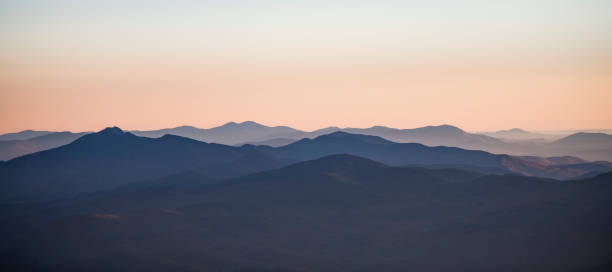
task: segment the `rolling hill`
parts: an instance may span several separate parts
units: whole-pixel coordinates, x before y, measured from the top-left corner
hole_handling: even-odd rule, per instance
[[[370,271],[383,269],[387,271],[607,271],[611,266],[609,257],[612,250],[611,219],[612,173],[578,181],[556,182],[546,179],[509,175],[485,175],[457,170],[391,167],[374,161],[349,155],[333,155],[239,178],[212,182],[207,178],[176,176],[146,185],[125,187],[40,208],[31,213],[43,216],[58,215],[40,226],[30,230],[14,245],[1,253],[0,264],[5,271],[59,270],[64,271],[109,271],[113,270],[154,271]]]

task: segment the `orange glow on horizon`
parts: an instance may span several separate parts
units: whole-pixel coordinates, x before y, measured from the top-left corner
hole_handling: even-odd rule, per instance
[[[291,1],[229,4],[225,1],[177,2],[125,4],[121,1],[102,1],[88,5],[82,3],[11,1],[5,2],[0,34],[4,38],[0,48],[0,133],[20,131],[25,129],[91,131],[114,125],[127,129],[155,129],[187,125],[208,128],[232,121],[252,120],[267,125],[286,125],[305,130],[312,130],[328,126],[359,127],[382,125],[400,128],[410,128],[428,125],[451,124],[469,131],[501,130],[516,127],[534,131],[612,128],[612,41],[610,34],[612,5],[604,1],[493,1],[364,1],[356,6],[352,1],[296,2]]]

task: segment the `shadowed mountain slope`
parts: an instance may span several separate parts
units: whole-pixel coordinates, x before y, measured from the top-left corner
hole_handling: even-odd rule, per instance
[[[374,136],[337,132],[311,139],[305,139],[279,148],[246,145],[238,147],[206,143],[183,137],[168,135],[158,138],[139,137],[116,128],[108,128],[99,132],[86,135],[65,146],[28,155],[11,160],[0,165],[0,198],[3,202],[40,200],[69,197],[84,193],[113,188],[132,182],[161,177],[187,171],[198,171],[217,178],[228,178],[280,167],[294,162],[314,159],[332,154],[352,154],[395,166],[405,166],[409,165],[454,167],[472,170],[489,169],[484,173],[501,173],[508,172],[534,176],[566,179],[587,176],[611,170],[611,165],[604,163],[590,163],[563,165],[550,165],[524,160],[518,157],[450,147],[432,147],[411,143],[396,143]]]
[[[378,136],[395,142],[408,143],[419,143],[430,146],[450,146],[475,150],[481,150],[493,153],[526,156],[542,156],[546,157],[575,156],[592,161],[597,160],[603,160],[612,161],[612,142],[609,134],[597,133],[578,133],[552,143],[561,136],[557,135],[539,134],[518,129],[514,129],[492,133],[470,133],[450,125],[431,126],[409,129],[400,129],[381,126],[375,126],[368,128],[351,128],[329,127],[313,131],[304,131],[284,126],[267,126],[250,121],[240,123],[230,122],[221,126],[205,129],[189,126],[147,131],[131,131],[135,135],[153,138],[157,138],[167,134],[180,136],[206,142],[240,146],[244,144],[265,145],[276,147],[285,145],[304,138],[313,138],[339,131],[355,134]],[[12,148],[20,151],[14,154],[24,154],[47,149],[50,147],[35,147],[33,143],[24,142]],[[27,130],[22,133],[1,135],[8,138],[29,135]],[[8,149],[0,144],[0,159],[3,152],[8,154]],[[6,160],[16,155],[5,156]]]
[[[244,156],[259,152],[250,147],[242,148],[201,142],[183,137],[168,135],[158,138],[139,137],[115,127],[86,135],[67,145],[13,159],[0,166],[1,190],[0,196],[3,201],[34,200],[42,200],[69,196],[111,188],[136,181],[160,177],[215,164],[227,164]],[[226,171],[235,171],[241,174],[249,173],[248,169],[236,170],[227,166]],[[260,171],[256,165],[247,165],[254,171]],[[263,169],[268,169],[269,164]]]
[[[81,214],[63,216],[29,232],[21,241],[2,254],[0,265],[7,271],[61,270],[66,271],[169,271],[404,271],[607,271],[612,264],[609,260],[612,242],[610,213],[612,209],[612,172],[587,180],[560,182],[530,177],[483,175],[455,170],[392,167],[373,161],[348,155],[335,155],[217,183],[192,177],[188,183],[182,176],[170,177],[142,188],[119,189],[94,196],[97,202],[85,197],[54,209],[79,207]],[[109,210],[107,203],[125,203]],[[140,203],[130,208],[129,201],[121,202],[119,198]],[[187,201],[164,201],[167,199],[181,199]]]

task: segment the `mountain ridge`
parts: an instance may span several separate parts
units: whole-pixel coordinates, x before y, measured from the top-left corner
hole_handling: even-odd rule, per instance
[[[319,136],[313,139],[306,138],[282,147],[275,147],[245,145],[240,147],[201,142],[187,137],[168,135],[157,138],[140,137],[117,127],[110,127],[99,132],[84,135],[70,144],[16,158],[0,165],[0,177],[4,182],[0,184],[0,199],[17,201],[21,199],[60,198],[119,186],[132,182],[160,177],[198,169],[213,176],[226,178],[281,167],[290,163],[315,159],[333,154],[348,154],[362,157],[392,166],[467,165],[469,170],[492,168],[524,175],[564,179],[568,179],[600,173],[612,168],[612,164],[590,163],[563,165],[550,165],[526,160],[513,156],[492,154],[488,152],[441,146],[431,147],[415,143],[396,143],[377,136],[347,133],[341,131]]]
[[[351,155],[339,154],[303,162],[277,169],[213,183],[207,178],[176,176],[164,178],[164,183],[147,183],[146,187],[131,187],[36,208],[20,208],[9,222],[9,227],[30,214],[49,217],[30,232],[16,234],[22,237],[0,255],[0,267],[7,271],[38,270],[51,266],[76,271],[91,267],[106,271],[129,267],[139,270],[195,271],[199,270],[266,271],[271,267],[281,271],[328,271],[351,270],[375,271],[382,268],[388,271],[514,271],[518,270],[559,271],[587,270],[592,267],[609,268],[609,230],[612,225],[607,216],[611,210],[612,172],[581,181],[556,182],[546,179],[513,175],[484,175],[457,170],[392,167]]]
[[[211,142],[229,145],[241,145],[245,144],[281,146],[306,138],[312,138],[337,131],[378,136],[394,142],[412,142],[424,144],[430,146],[452,146],[466,149],[481,150],[493,153],[500,153],[521,156],[539,156],[543,157],[564,156],[575,156],[589,160],[603,160],[612,161],[612,147],[610,147],[612,140],[606,139],[595,144],[592,140],[586,139],[564,142],[555,142],[564,136],[552,135],[539,135],[529,132],[531,136],[520,138],[507,138],[503,135],[486,133],[470,133],[451,125],[427,126],[418,128],[406,129],[400,129],[377,125],[367,128],[351,128],[329,127],[311,131],[305,131],[285,126],[267,126],[251,121],[246,121],[241,123],[231,122],[215,127],[203,129],[192,126],[180,126],[173,128],[145,131],[131,130],[134,135],[155,138],[161,137],[166,134],[172,134],[207,142]],[[516,133],[518,129],[510,129],[500,133]],[[0,159],[2,154],[2,149],[0,145]],[[518,133],[525,134],[525,129]],[[32,153],[25,151],[21,153]],[[9,159],[16,156],[4,158]],[[21,148],[27,150],[27,147]]]

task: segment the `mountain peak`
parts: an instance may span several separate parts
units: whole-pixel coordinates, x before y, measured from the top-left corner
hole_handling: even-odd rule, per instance
[[[221,126],[222,127],[228,127],[237,125],[237,123],[232,121],[228,122]]]
[[[383,138],[377,136],[361,134],[355,134],[342,131],[338,131],[316,137],[314,140],[338,139],[344,140],[342,141],[349,140],[357,140],[363,142],[374,144],[387,144],[394,143]]]
[[[239,124],[237,125],[243,128],[254,129],[258,129],[271,128],[267,126],[253,121],[245,121]],[[287,128],[289,127],[284,127]]]
[[[369,128],[370,130],[379,131],[393,131],[398,129],[391,128],[386,126],[376,125],[377,126],[373,126]]]
[[[114,126],[112,127],[108,127],[98,132],[97,134],[104,135],[120,135],[126,133],[121,129],[118,127]]]
[[[180,126],[173,128],[176,129],[199,129],[195,127],[190,125],[182,125],[184,126]]]
[[[565,144],[573,143],[574,144],[587,144],[604,143],[609,145],[612,140],[612,135],[604,133],[595,133],[583,132],[580,132],[567,136],[554,142],[558,144],[560,143]]]
[[[348,137],[349,135],[353,135],[353,134],[342,131],[335,131],[337,132],[333,132],[326,135],[326,136],[335,137]],[[325,136],[324,134],[323,136]],[[322,137],[321,135],[320,137]]]
[[[264,126],[258,123],[251,121],[246,121],[239,123],[237,123],[232,121],[220,126],[223,127],[260,127],[264,127]]]
[[[258,123],[253,121],[245,121],[241,123],[240,124],[240,125],[249,126],[254,126],[252,125],[260,126],[262,125]]]
[[[89,143],[103,141],[113,140],[119,138],[123,138],[127,136],[136,136],[131,133],[124,131],[118,127],[114,126],[115,127],[108,127],[96,133],[87,134],[77,139],[72,143]]]
[[[463,130],[455,126],[446,124],[442,124],[444,125],[436,126],[439,128],[449,130],[463,131]]]
[[[465,133],[463,130],[455,126],[444,124],[442,125],[436,126],[428,126],[415,129],[415,130],[419,130],[423,132],[436,134],[437,133],[443,133],[448,134],[461,135]]]

